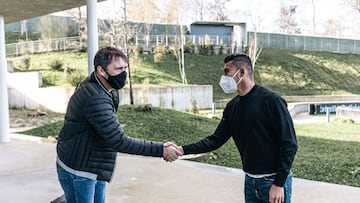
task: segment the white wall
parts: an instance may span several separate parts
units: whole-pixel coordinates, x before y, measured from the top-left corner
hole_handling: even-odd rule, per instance
[[[26,73],[9,73],[8,86],[8,98],[10,107],[20,108],[35,109],[48,110],[56,112],[65,113],[68,101],[73,93],[74,89],[73,87],[64,88],[62,87],[54,87],[40,88],[41,75],[37,72],[30,72]],[[151,104],[155,107],[160,107],[181,110],[186,110],[191,109],[191,99],[195,100],[198,109],[209,109],[212,107],[213,99],[213,90],[211,85],[199,85],[197,86],[176,86],[137,88],[133,88],[134,104]],[[130,104],[129,88],[125,88],[120,91],[120,105],[125,104]]]

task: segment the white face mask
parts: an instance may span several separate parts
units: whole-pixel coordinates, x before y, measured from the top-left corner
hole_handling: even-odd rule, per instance
[[[237,87],[238,83],[235,81],[234,77],[239,73],[240,69],[232,76],[233,77],[222,75],[219,84],[222,89],[225,93],[233,93],[237,92]]]

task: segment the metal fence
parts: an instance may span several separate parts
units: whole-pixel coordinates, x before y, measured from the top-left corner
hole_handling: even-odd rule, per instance
[[[17,56],[26,54],[30,54],[54,51],[76,50],[85,49],[87,45],[86,42],[79,37],[70,37],[66,38],[59,38],[47,40],[43,40],[23,42],[17,43],[6,44],[6,56]],[[181,37],[178,35],[137,35],[129,40],[130,46],[141,47],[148,47],[152,48],[163,45],[164,46],[169,46],[169,47],[181,44]],[[184,35],[183,38],[184,45],[199,45],[203,44],[210,45],[224,45],[229,46],[230,40],[230,36],[225,36],[205,35],[201,36],[189,35]],[[99,37],[99,47],[110,46],[115,46],[121,48],[124,40],[120,37],[116,38],[110,37]]]
[[[24,42],[16,43],[6,44],[6,55],[9,56],[17,56],[25,54],[30,54],[46,52],[53,51],[62,51],[76,49],[80,49],[87,45],[81,40],[80,41],[80,37],[69,37],[67,38],[60,38],[48,40],[41,40]]]
[[[310,36],[291,35],[268,33],[257,33],[257,36],[260,46],[265,47],[313,51],[325,51],[339,53],[349,53],[360,54],[360,40]],[[27,54],[39,53],[53,51],[76,50],[85,49],[87,45],[80,37],[70,37],[47,40],[43,40],[6,44],[6,56],[17,56]],[[129,40],[131,46],[142,47],[154,47],[162,45],[167,46],[173,46],[181,44],[181,39],[179,35],[137,35]],[[230,42],[230,36],[208,35],[185,35],[183,41],[187,45],[221,45],[231,47]],[[112,46],[121,47],[123,40],[119,37],[115,39],[111,37],[99,37],[99,47]],[[249,31],[247,39],[250,41],[254,33]]]
[[[348,39],[336,38],[313,36],[287,35],[285,34],[263,33],[257,33],[257,37],[259,42],[262,47],[267,47],[285,49],[305,50],[310,51],[323,51],[339,53],[349,53],[360,54],[360,40],[354,39]],[[255,34],[252,32],[248,32],[248,40]]]

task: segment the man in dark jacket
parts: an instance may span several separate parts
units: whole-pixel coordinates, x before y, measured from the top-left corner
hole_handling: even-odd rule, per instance
[[[180,147],[179,150],[186,154],[190,154],[203,153],[218,149],[232,136],[241,156],[243,169],[245,173],[245,186],[244,190],[246,203],[261,203],[265,202],[276,203],[284,202],[289,203],[291,200],[291,185],[292,179],[291,168],[297,149],[297,141],[292,119],[288,111],[286,102],[280,96],[269,90],[254,83],[252,63],[250,58],[247,55],[241,54],[227,56],[225,59],[224,74],[221,78],[220,85],[225,93],[239,93],[225,107],[221,121],[213,134],[195,143]]]
[[[57,167],[58,179],[65,194],[65,198],[68,203],[105,203],[106,183],[111,180],[115,166],[117,152],[156,157],[163,157],[168,161],[174,161],[180,153],[175,147],[163,143],[143,140],[132,138],[126,135],[121,127],[116,115],[118,104],[118,90],[124,86],[127,74],[126,70],[128,63],[126,55],[121,51],[115,48],[107,47],[99,50],[96,54],[94,60],[95,71],[77,87],[74,93],[70,98],[65,116],[64,123],[59,136],[57,146]]]

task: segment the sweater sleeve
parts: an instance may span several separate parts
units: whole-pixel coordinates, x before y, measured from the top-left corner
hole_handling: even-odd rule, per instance
[[[83,111],[87,119],[91,125],[95,130],[100,137],[110,146],[115,150],[119,152],[147,156],[162,157],[163,153],[163,143],[159,142],[149,141],[133,138],[126,135],[123,130],[114,111],[112,104],[111,98],[107,98],[102,95],[96,95],[98,96],[93,96],[87,100],[86,104],[83,107]]]
[[[227,142],[227,140],[231,137],[229,132],[228,131],[227,123],[226,118],[226,110],[224,110],[223,116],[221,120],[214,133],[211,135],[197,142],[191,144],[185,145],[183,147],[184,154],[196,154],[209,152],[217,149]]]
[[[274,183],[275,184],[282,187],[284,185],[288,175],[292,166],[293,161],[298,148],[296,136],[292,119],[288,110],[286,102],[280,97],[277,97],[273,102],[273,110],[272,115],[274,119],[273,124],[275,132],[278,136],[279,144],[280,142],[279,156],[279,160],[277,166],[277,174]]]

